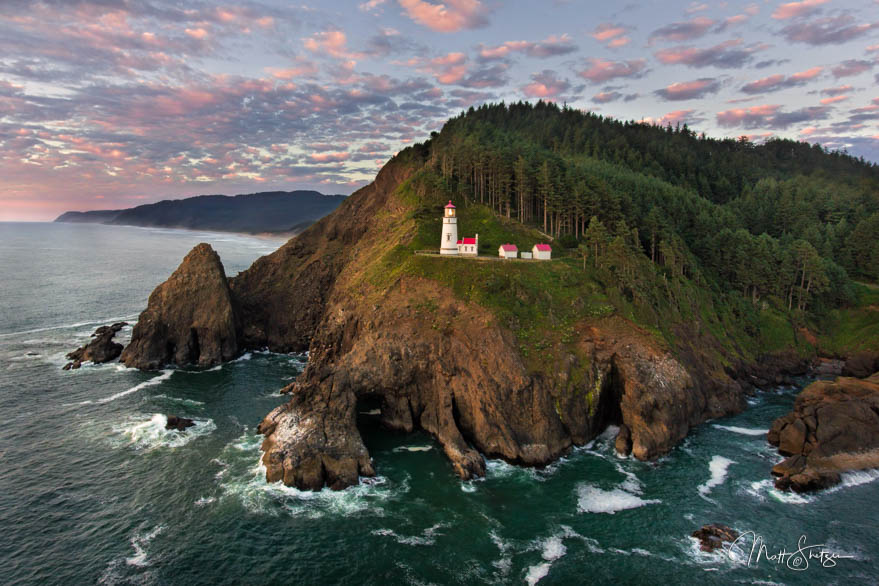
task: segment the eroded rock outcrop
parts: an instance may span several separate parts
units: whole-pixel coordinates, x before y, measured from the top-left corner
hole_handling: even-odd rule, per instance
[[[202,243],[194,248],[168,280],[155,289],[149,298],[147,309],[140,316],[133,330],[131,342],[122,353],[121,361],[129,367],[154,370],[168,364],[210,366],[232,359],[238,352],[236,320],[230,291],[220,258],[210,245]]]
[[[66,358],[71,361],[63,367],[64,370],[77,369],[81,367],[82,363],[90,361],[96,364],[109,362],[118,358],[123,350],[123,345],[113,341],[116,333],[129,324],[125,322],[118,322],[108,326],[99,326],[92,335],[92,340],[78,349],[67,354]]]
[[[282,480],[301,489],[340,488],[357,482],[358,475],[372,475],[372,466],[356,425],[357,400],[368,397],[381,401],[381,422],[389,428],[407,432],[420,427],[436,437],[460,478],[484,475],[483,455],[529,466],[546,465],[576,445],[587,443],[612,422],[631,430],[631,452],[643,460],[662,454],[687,434],[690,425],[740,409],[741,393],[726,401],[694,384],[684,367],[636,327],[621,318],[609,318],[579,327],[583,340],[574,352],[562,354],[552,376],[531,372],[521,356],[514,334],[497,324],[493,314],[478,305],[462,302],[434,282],[407,276],[377,300],[335,297],[311,344],[309,365],[299,379],[284,390],[294,396],[290,403],[274,410],[260,425],[268,481]]]
[[[728,526],[720,524],[708,524],[693,532],[691,535],[699,540],[701,551],[712,552],[723,547],[724,542],[729,543],[735,543],[739,536],[738,532]]]
[[[772,469],[778,488],[801,492],[826,488],[839,482],[842,471],[879,467],[879,372],[865,379],[839,377],[834,381],[815,381],[799,394],[790,413],[775,420],[768,434],[768,441],[777,448],[781,454],[788,457]]]

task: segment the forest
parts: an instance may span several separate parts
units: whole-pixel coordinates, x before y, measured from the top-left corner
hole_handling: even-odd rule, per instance
[[[496,214],[537,228],[593,265],[607,265],[625,277],[632,253],[643,255],[667,274],[703,279],[726,290],[736,290],[755,304],[769,298],[788,311],[822,311],[851,301],[851,279],[877,281],[879,272],[879,166],[850,155],[791,140],[771,139],[758,146],[747,139],[715,139],[694,133],[685,125],[675,127],[617,120],[541,101],[536,103],[490,104],[469,110],[452,119],[421,148],[429,158],[434,185],[422,185],[422,189],[448,192],[465,201],[487,205]]]

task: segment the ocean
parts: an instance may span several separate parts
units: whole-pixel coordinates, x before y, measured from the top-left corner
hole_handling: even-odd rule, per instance
[[[229,234],[82,224],[0,224],[0,584],[639,584],[645,582],[719,584],[875,584],[879,576],[879,472],[850,473],[835,489],[807,496],[775,491],[768,471],[780,458],[764,437],[772,421],[789,410],[800,387],[769,388],[749,399],[749,409],[738,416],[704,423],[671,453],[651,463],[615,456],[612,430],[543,470],[527,469],[489,460],[487,478],[462,483],[453,473],[438,444],[426,433],[402,435],[382,430],[368,410],[360,414],[360,427],[379,475],[345,491],[304,492],[264,481],[256,426],[267,412],[285,400],[276,392],[303,370],[308,356],[254,351],[220,367],[142,373],[112,363],[63,372],[64,355],[82,344],[97,326],[123,320],[133,324],[154,287],[167,278],[194,244],[208,241],[218,252],[230,277],[282,243],[276,240]],[[691,532],[716,521],[748,535],[733,553],[701,553]],[[164,430],[167,415],[193,418],[197,425],[184,432]],[[751,534],[765,544],[765,553],[751,556]],[[835,557],[808,557],[818,544]],[[124,342],[131,333],[128,327],[117,336]],[[806,554],[777,557],[779,550]]]

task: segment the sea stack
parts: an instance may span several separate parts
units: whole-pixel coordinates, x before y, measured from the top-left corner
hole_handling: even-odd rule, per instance
[[[155,289],[149,298],[147,309],[142,312],[133,330],[131,342],[122,353],[121,361],[127,366],[147,370],[159,369],[166,364],[212,366],[232,359],[238,352],[236,321],[229,287],[220,258],[210,245],[202,242],[191,251],[168,280]]]

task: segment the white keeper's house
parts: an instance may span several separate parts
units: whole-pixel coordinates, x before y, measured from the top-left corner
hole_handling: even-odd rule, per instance
[[[502,244],[499,248],[499,257],[506,259],[513,259],[517,258],[518,252],[517,246],[513,244]]]
[[[534,245],[532,249],[533,258],[539,260],[551,260],[551,254],[552,250],[550,246],[551,245],[539,243]]]

